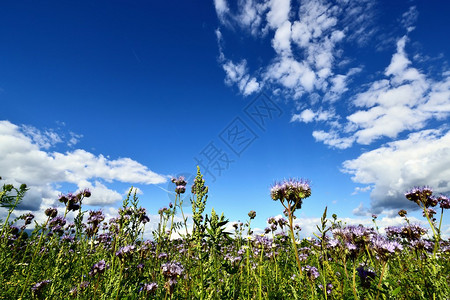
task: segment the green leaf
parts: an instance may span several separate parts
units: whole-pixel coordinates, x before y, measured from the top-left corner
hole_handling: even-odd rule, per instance
[[[391,293],[393,295],[391,296],[395,296],[398,295],[401,290],[401,287],[400,286],[398,287]]]

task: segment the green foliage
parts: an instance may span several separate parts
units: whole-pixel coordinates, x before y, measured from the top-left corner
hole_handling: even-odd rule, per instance
[[[182,209],[180,202],[159,210],[159,222],[153,233],[154,241],[143,239],[145,225],[148,220],[145,209],[139,206],[136,190],[130,189],[116,217],[108,222],[103,222],[102,213],[66,209],[65,213],[59,216],[48,211],[46,220],[40,223],[35,222],[35,228],[30,235],[24,230],[31,222],[31,217],[25,214],[8,221],[25,194],[26,186],[17,189],[5,184],[1,193],[2,208],[7,210],[8,216],[3,224],[0,244],[0,299],[355,299],[450,299],[450,241],[441,241],[435,246],[433,239],[425,239],[420,233],[413,238],[410,231],[406,235],[382,237],[376,230],[364,227],[347,226],[334,215],[328,220],[326,207],[317,230],[316,239],[299,239],[294,236],[294,210],[298,209],[305,194],[286,194],[287,199],[293,199],[289,210],[288,201],[284,199],[290,220],[272,219],[266,235],[254,235],[250,222],[257,216],[252,210],[245,224],[234,224],[235,234],[226,231],[229,220],[212,209],[210,214],[204,215],[208,190],[199,168],[193,186],[192,210],[193,216],[189,223],[184,216],[182,222],[172,222],[177,208]],[[377,252],[375,241],[390,243],[399,243],[403,249],[387,253]],[[181,233],[184,226],[186,233],[179,238],[172,236],[172,231]],[[84,191],[77,194],[79,203],[88,192]],[[65,221],[65,217],[74,219],[74,224]]]

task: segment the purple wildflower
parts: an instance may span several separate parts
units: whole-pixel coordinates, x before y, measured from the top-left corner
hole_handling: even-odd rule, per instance
[[[157,288],[158,288],[158,284],[154,282],[150,283],[145,283],[141,289],[139,290],[148,293],[146,294],[151,294],[155,292],[156,292]]]
[[[401,244],[400,244],[396,241],[390,241],[385,238],[381,236],[377,235],[372,238],[372,243],[373,249],[378,255],[382,260],[387,260],[389,256],[393,254],[398,251],[401,251],[403,248]]]
[[[186,189],[186,187],[182,185],[178,185],[178,187],[177,185],[175,191],[177,194],[181,194],[185,193]]]
[[[25,226],[29,224],[31,224],[31,222],[34,218],[35,217],[32,213],[29,213],[25,214],[21,216],[20,215],[20,219],[23,219],[25,222]]]
[[[129,245],[122,247],[114,254],[121,259],[125,259],[131,256],[132,256],[133,253],[135,249],[135,246],[133,245]]]
[[[177,282],[177,278],[182,275],[183,271],[184,273],[184,268],[182,264],[178,262],[169,262],[161,265],[161,269],[163,274],[166,278],[167,280],[165,284],[165,288],[167,289],[170,294],[172,294],[174,289]]]
[[[177,194],[181,194],[185,193],[186,189],[186,185],[187,183],[184,176],[180,176],[177,178],[172,178],[172,180],[171,180],[176,186],[175,191]]]
[[[158,259],[167,259],[168,258],[168,254],[163,252],[158,255]]]
[[[87,188],[85,189],[81,192],[84,197],[89,198],[91,195],[91,193],[89,189]]]
[[[310,280],[314,280],[320,276],[320,274],[317,268],[316,267],[308,265],[302,268],[306,273],[306,274]]]
[[[49,226],[52,227],[57,225],[64,226],[66,224],[66,220],[62,217],[54,217],[51,221],[50,219]]]
[[[367,269],[363,266],[361,266],[356,269],[360,278],[361,282],[361,285],[365,288],[369,288],[372,280],[375,279],[376,275],[376,274],[372,269],[368,268]]]
[[[407,211],[402,209],[402,211],[401,209],[398,213],[399,216],[404,217],[407,215]]]
[[[405,197],[409,200],[414,202],[418,204],[418,206],[421,202],[425,207],[428,207],[434,203],[434,201],[431,197],[433,192],[432,189],[428,186],[424,186],[422,187],[415,187],[406,193],[405,192]]]
[[[50,280],[44,280],[35,284],[31,287],[32,293],[35,295],[40,295],[42,289],[52,281]]]
[[[89,273],[89,276],[93,277],[97,274],[102,274],[108,267],[109,269],[109,265],[106,264],[104,260],[100,260],[99,262],[93,265]]]
[[[57,209],[55,208],[47,208],[45,211],[45,215],[49,217],[53,218],[57,216]]]
[[[287,201],[291,207],[291,210],[300,209],[302,204],[302,200],[310,196],[311,194],[311,189],[308,181],[304,180],[298,180],[292,178],[279,183],[275,183],[272,187],[270,192],[271,198],[275,201],[279,200],[282,202]]]
[[[443,209],[449,209],[450,207],[450,199],[448,197],[444,196],[441,195],[438,199],[439,203],[440,203],[440,207]]]
[[[181,263],[177,262],[169,262],[161,265],[161,269],[165,277],[171,277],[175,278],[179,276],[183,273],[184,269],[183,265]]]

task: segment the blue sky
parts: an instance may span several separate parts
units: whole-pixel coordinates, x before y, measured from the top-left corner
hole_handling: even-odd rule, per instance
[[[450,112],[450,75],[449,64],[450,42],[446,36],[450,23],[447,17],[450,6],[446,1],[286,1],[217,0],[168,3],[156,1],[17,1],[0,4],[0,104],[0,172],[4,182],[27,183],[31,189],[19,212],[30,210],[37,213],[56,203],[58,194],[90,187],[94,196],[86,202],[89,208],[101,208],[110,215],[120,204],[130,185],[139,188],[141,204],[153,215],[170,201],[170,176],[194,174],[199,163],[210,189],[207,212],[213,207],[231,220],[246,220],[248,211],[256,210],[255,226],[264,229],[266,218],[282,214],[282,206],[270,200],[269,189],[276,180],[293,177],[310,179],[313,195],[305,201],[298,219],[307,236],[326,208],[348,222],[370,225],[372,213],[378,214],[382,226],[402,223],[396,212],[401,208],[409,209],[413,217],[421,218],[415,207],[404,198],[404,192],[416,185],[430,185],[437,193],[450,194],[450,132],[447,124]],[[446,217],[446,234],[450,231]]]

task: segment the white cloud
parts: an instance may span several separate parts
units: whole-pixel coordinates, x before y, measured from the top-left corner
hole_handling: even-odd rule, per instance
[[[341,137],[338,133],[334,131],[326,132],[322,130],[313,131],[313,133],[312,134],[316,141],[324,142],[323,143],[332,147],[340,149],[344,149],[348,148],[353,144],[354,140],[352,137]]]
[[[215,9],[217,14],[219,18],[222,22],[225,22],[225,17],[228,12],[229,14],[229,10],[228,5],[226,0],[214,0]]]
[[[273,29],[278,28],[282,25],[288,20],[290,9],[290,0],[271,0],[269,3],[270,10],[267,14],[267,21],[269,26]]]
[[[291,50],[291,41],[290,43],[291,35],[291,24],[289,21],[285,21],[281,26],[276,29],[275,35],[272,41],[272,45],[274,49],[279,55],[284,56],[288,56],[292,55]]]
[[[405,28],[408,32],[410,32],[415,29],[415,26],[413,25],[417,20],[418,16],[418,12],[416,6],[411,6],[408,11],[403,14],[402,17],[401,23]]]
[[[355,195],[359,193],[364,192],[370,191],[373,187],[369,185],[370,186],[360,187],[355,187],[355,189],[353,193],[351,194],[354,195]]]
[[[316,114],[310,109],[306,109],[299,114],[293,115],[291,119],[291,122],[296,121],[300,121],[306,123],[312,122],[316,116]]]
[[[450,148],[450,131],[436,130],[425,130],[411,134],[405,139],[391,142],[382,147],[362,154],[356,159],[348,160],[343,163],[343,171],[353,175],[352,181],[363,184],[372,184],[374,187],[371,193],[371,211],[378,214],[384,210],[408,208],[417,209],[417,205],[404,197],[405,192],[415,186],[429,185],[434,188],[436,193],[450,193],[450,187]]]
[[[122,198],[121,194],[114,190],[107,187],[104,183],[116,181],[127,183],[156,184],[166,182],[166,177],[155,173],[143,165],[129,158],[110,159],[100,155],[96,155],[81,149],[63,153],[46,151],[47,143],[42,143],[42,139],[34,139],[29,136],[30,131],[6,121],[0,121],[0,168],[3,181],[18,185],[25,182],[30,188],[20,208],[35,211],[56,204],[57,197],[60,193],[55,186],[60,183],[67,183],[76,185],[79,189],[92,188],[92,198],[85,199],[87,204],[96,205],[107,205],[115,203]],[[33,129],[33,136],[40,136]]]
[[[43,132],[32,126],[28,125],[22,125],[22,130],[23,134],[32,139],[34,143],[38,145],[41,148],[48,149],[53,146],[57,144],[62,142],[61,138],[57,133],[52,130],[47,130],[43,131]]]
[[[408,58],[405,49],[407,39],[406,35],[397,41],[397,51],[393,55],[390,63],[384,73],[384,78],[374,81],[366,90],[355,95],[352,100],[356,110],[346,117],[347,123],[341,124],[341,128],[347,128],[346,132],[338,132],[335,125],[326,136],[325,131],[316,134],[316,140],[321,141],[330,146],[338,145],[342,149],[346,144],[349,148],[354,143],[336,143],[337,140],[353,140],[359,144],[368,145],[384,137],[395,139],[401,132],[410,132],[423,129],[431,119],[443,120],[450,115],[450,77],[448,73],[444,72],[441,80],[433,80],[429,78],[418,69],[414,67]],[[348,90],[345,84],[346,76],[340,77],[334,76],[334,86],[329,90],[328,95],[335,90],[339,94]]]
[[[275,55],[269,63],[255,71],[249,70],[246,63],[248,58],[242,58],[239,64],[231,62],[225,59],[225,49],[221,46],[222,35],[218,36],[219,44],[220,62],[226,72],[226,82],[238,85],[240,93],[255,91],[267,83],[283,86],[285,93],[298,100],[305,93],[311,93],[317,90],[323,92],[331,85],[333,90],[326,98],[330,100],[337,100],[345,90],[344,78],[333,76],[336,68],[336,58],[342,54],[339,45],[345,40],[348,30],[356,22],[362,29],[371,17],[370,12],[365,12],[362,18],[347,18],[357,7],[369,5],[364,1],[355,1],[351,3],[344,1],[337,2],[313,0],[301,2],[297,12],[290,0],[269,0],[258,2],[251,0],[244,0],[238,1],[235,9],[231,10],[225,1],[215,1],[216,11],[222,25],[235,30],[235,26],[248,31],[256,38],[265,39],[268,34],[271,38],[271,44]],[[245,80],[232,80],[234,73],[229,63],[239,67],[244,61],[246,68],[239,76]],[[246,89],[246,81],[258,82],[258,88]],[[360,35],[366,34],[363,30]]]
[[[228,60],[223,64],[223,68],[226,73],[226,77],[225,82],[230,85],[237,84],[238,87],[241,93],[246,96],[252,94],[260,89],[260,85],[254,77],[250,77],[247,73],[246,61],[244,60],[237,64],[233,63],[232,61]]]
[[[74,133],[75,132],[70,132],[70,138],[67,144],[68,146],[72,147],[79,143],[80,139],[84,136],[83,135]]]
[[[368,216],[369,214],[367,210],[364,206],[362,202],[361,202],[358,207],[352,210],[352,214],[356,216]]]

